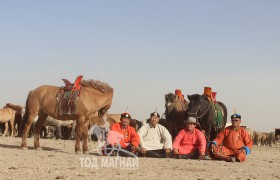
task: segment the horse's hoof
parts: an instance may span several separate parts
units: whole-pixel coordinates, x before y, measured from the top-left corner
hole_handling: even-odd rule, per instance
[[[40,147],[34,149],[37,151],[42,151],[42,148]]]
[[[77,154],[81,155],[83,153],[80,151],[76,151],[76,155]]]
[[[27,147],[20,147],[20,149],[25,150],[27,150]]]
[[[89,155],[89,151],[84,151],[83,154]]]

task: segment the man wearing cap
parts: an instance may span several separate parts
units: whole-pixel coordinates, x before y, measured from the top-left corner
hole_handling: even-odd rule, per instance
[[[172,147],[172,138],[168,130],[163,126],[159,124],[158,125],[160,116],[157,112],[150,113],[150,117],[149,122],[142,126],[138,131],[138,132],[140,139],[140,155],[143,157],[153,157],[160,158],[169,157]]]
[[[206,145],[206,140],[204,135],[200,130],[196,129],[197,121],[196,123],[196,118],[192,117],[190,117],[183,123],[186,123],[186,127],[180,131],[174,140],[173,145],[173,153],[176,158],[183,159],[204,159],[205,155]]]
[[[212,159],[224,160],[230,162],[241,162],[245,161],[246,157],[246,155],[250,154],[253,144],[252,140],[247,132],[244,128],[240,127],[241,119],[241,115],[237,114],[233,114],[231,117],[231,121],[232,125],[227,127],[217,135],[217,136],[214,140],[209,143],[209,154]]]
[[[130,114],[125,112],[121,114],[120,122],[118,122],[112,125],[111,130],[118,133],[123,136],[122,137],[120,141],[119,139],[119,142],[113,142],[113,144],[112,144],[114,147],[119,146],[123,149],[130,152],[135,153],[136,153],[137,149],[139,145],[140,141],[139,137],[137,133],[133,127],[129,126],[130,118],[131,120],[131,116]],[[122,153],[126,151],[119,151],[120,155],[126,156],[130,156],[128,154]],[[112,139],[114,137],[109,137],[109,135],[108,134],[108,139]]]

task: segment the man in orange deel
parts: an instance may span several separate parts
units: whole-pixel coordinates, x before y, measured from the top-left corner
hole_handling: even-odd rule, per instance
[[[111,130],[108,135],[108,139],[107,141],[113,146],[122,149],[117,149],[118,152],[120,156],[133,156],[131,153],[135,154],[140,143],[140,139],[139,136],[133,127],[129,126],[129,121],[130,123],[131,115],[128,113],[126,112],[121,114],[120,122],[118,122],[112,125]],[[115,136],[117,134],[121,136],[121,138],[113,140],[112,140]],[[112,134],[111,136],[110,138],[110,134]]]
[[[252,140],[247,132],[244,128],[240,127],[241,119],[241,115],[237,114],[232,114],[231,119],[232,125],[227,127],[217,135],[217,136],[214,140],[209,143],[209,156],[213,159],[224,160],[230,162],[241,162],[245,161],[246,157],[246,155],[250,154],[253,144]]]

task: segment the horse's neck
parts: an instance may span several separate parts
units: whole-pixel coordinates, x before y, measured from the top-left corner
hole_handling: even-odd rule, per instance
[[[176,105],[175,103],[175,108],[177,112],[186,111],[187,108],[185,107],[187,107],[185,103],[180,100],[177,100]]]
[[[208,118],[213,115],[214,111],[213,113],[214,110],[213,109],[212,102],[206,101],[204,106],[202,107],[201,108],[201,113],[200,111],[201,115],[202,115]]]

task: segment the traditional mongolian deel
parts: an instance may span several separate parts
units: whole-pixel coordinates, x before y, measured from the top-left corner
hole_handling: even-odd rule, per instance
[[[159,124],[158,124],[154,127],[151,126],[150,123],[147,123],[141,127],[138,132],[140,138],[140,142],[141,148],[145,148],[147,150],[151,150],[168,149],[172,149],[172,138],[168,130],[163,126]]]
[[[179,150],[179,154],[188,154],[194,152],[198,150],[200,152],[205,152],[206,148],[206,140],[203,134],[200,130],[196,129],[195,128],[193,132],[186,132],[186,130],[184,129],[180,131],[174,140],[173,145],[173,149],[177,149]]]
[[[216,145],[209,154],[212,158],[217,159],[226,159],[230,157],[234,156],[241,162],[245,161],[246,157],[246,156],[241,150],[243,147],[246,151],[246,154],[250,154],[253,144],[252,140],[249,135],[244,128],[240,127],[236,130],[233,129],[233,126],[230,126],[226,128],[214,139],[213,143]],[[224,144],[221,146],[219,145]]]
[[[122,148],[126,148],[129,144],[135,145],[133,146],[138,147],[140,141],[139,137],[134,128],[130,126],[124,127],[122,126],[121,121],[120,123],[116,123],[111,127],[111,131],[115,131],[123,135],[123,139],[119,142]],[[113,143],[112,145],[114,145]]]

